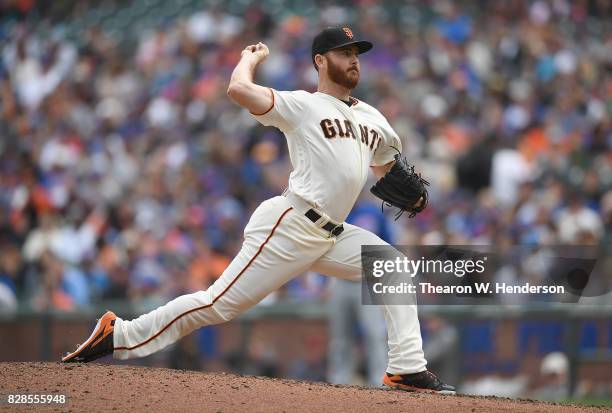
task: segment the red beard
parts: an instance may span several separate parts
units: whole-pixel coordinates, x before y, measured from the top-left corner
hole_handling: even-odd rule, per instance
[[[359,82],[360,74],[357,69],[353,70],[343,70],[332,62],[331,59],[328,59],[328,76],[333,82],[338,84],[346,88],[351,90],[355,88]]]

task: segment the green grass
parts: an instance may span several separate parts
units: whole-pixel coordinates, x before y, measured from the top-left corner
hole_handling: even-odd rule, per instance
[[[612,398],[579,398],[574,399],[567,399],[560,402],[566,404],[572,404],[590,406],[612,407]]]

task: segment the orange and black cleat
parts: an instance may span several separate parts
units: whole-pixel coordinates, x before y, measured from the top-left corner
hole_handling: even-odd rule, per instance
[[[412,392],[421,392],[434,393],[446,395],[455,395],[456,393],[455,387],[443,383],[436,375],[426,369],[425,371],[412,374],[394,375],[387,372],[383,378],[383,384],[389,388]]]
[[[113,334],[116,316],[113,312],[107,311],[98,321],[93,331],[89,337],[84,343],[79,345],[75,351],[67,354],[62,358],[62,362],[66,363],[73,362],[89,362],[113,353],[114,348],[113,343]]]

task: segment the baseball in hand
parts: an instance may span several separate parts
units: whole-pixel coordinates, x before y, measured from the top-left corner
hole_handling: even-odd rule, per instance
[[[241,56],[243,56],[248,53],[252,53],[257,58],[259,62],[265,59],[269,54],[269,49],[264,43],[260,42],[258,44],[254,45],[250,45],[248,46],[242,51]]]

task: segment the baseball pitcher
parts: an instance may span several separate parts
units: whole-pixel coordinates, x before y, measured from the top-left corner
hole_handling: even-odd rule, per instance
[[[297,275],[309,270],[353,281],[361,280],[361,245],[388,245],[371,232],[344,222],[366,182],[369,169],[379,178],[371,191],[386,203],[414,215],[424,209],[427,203],[427,183],[399,157],[401,141],[386,119],[378,110],[350,95],[360,79],[359,55],[370,50],[373,43],[358,39],[349,27],[326,28],[314,38],[312,45],[312,62],[318,73],[318,87],[315,93],[303,91],[279,91],[253,83],[255,69],[269,54],[268,47],[262,43],[245,47],[231,77],[227,93],[231,100],[250,111],[251,115],[263,125],[276,127],[285,134],[293,167],[286,192],[264,202],[255,210],[244,231],[244,242],[240,251],[216,282],[207,290],[181,296],[158,308],[131,321],[119,319],[111,310],[102,316],[88,339],[75,350],[62,358],[62,362],[88,362],[109,354],[118,359],[143,357],[167,347],[195,329],[228,321],[250,308]],[[382,384],[395,389],[455,394],[454,387],[443,383],[426,369],[416,305],[382,305],[388,331],[388,366]]]

